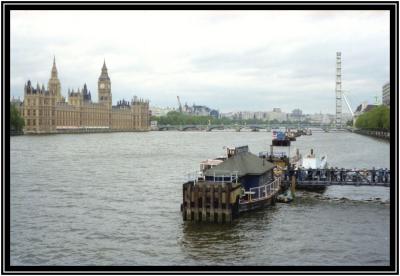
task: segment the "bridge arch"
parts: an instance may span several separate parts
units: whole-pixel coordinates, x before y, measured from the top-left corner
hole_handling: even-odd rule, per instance
[[[201,130],[201,128],[197,126],[193,125],[194,126],[186,126],[182,128],[182,131],[193,130]]]

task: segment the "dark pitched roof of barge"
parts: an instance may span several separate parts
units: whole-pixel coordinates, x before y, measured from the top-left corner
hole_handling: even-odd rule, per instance
[[[225,174],[220,171],[239,171],[238,175],[241,176],[249,174],[252,175],[259,175],[263,174],[267,171],[273,169],[274,165],[268,161],[264,160],[253,154],[248,152],[237,154],[229,158],[220,164],[212,168],[207,170],[205,173],[206,176],[213,176],[215,171],[215,175],[220,175]]]

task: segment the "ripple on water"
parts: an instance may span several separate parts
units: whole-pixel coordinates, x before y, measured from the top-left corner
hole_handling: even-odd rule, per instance
[[[263,132],[151,132],[147,133],[124,133],[11,137],[11,264],[20,265],[250,265],[389,265],[389,189],[378,187],[369,190],[364,188],[329,187],[325,193],[319,194],[298,191],[296,200],[291,204],[278,204],[271,208],[245,214],[230,225],[195,224],[183,223],[179,210],[181,199],[181,184],[186,173],[198,169],[199,161],[223,154],[222,147],[226,145],[248,144],[252,152],[265,151],[271,139],[270,134]],[[311,136],[300,137],[292,144],[304,153],[312,147],[318,154],[327,154],[332,166],[353,167],[354,162],[361,162],[367,167],[389,167],[389,144],[350,133],[316,133]]]

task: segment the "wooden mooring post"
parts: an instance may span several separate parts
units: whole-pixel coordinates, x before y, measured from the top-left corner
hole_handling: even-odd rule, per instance
[[[214,185],[210,185],[210,221],[213,222],[215,221],[214,212],[214,208],[215,202],[214,197],[215,199],[214,194]]]
[[[292,176],[290,188],[291,192],[293,198],[295,198],[296,182],[296,177],[294,176]]]
[[[222,186],[220,185],[218,185],[218,191],[217,195],[218,193],[217,199],[218,197],[218,206],[217,213],[218,219],[218,223],[221,223],[222,221]]]
[[[195,221],[199,221],[199,187],[198,185],[194,185],[194,215],[194,219]]]
[[[202,192],[201,196],[202,200],[202,221],[206,221],[207,218],[206,205],[207,194],[206,189],[206,185],[202,185]]]
[[[198,183],[188,182],[183,185],[183,201],[181,210],[183,219],[184,221],[207,222],[230,223],[233,218],[233,211],[232,210],[235,206],[231,204],[232,184],[230,183]]]
[[[232,186],[231,182],[226,185],[225,194],[226,194],[225,201],[226,206],[225,213],[225,222],[231,222],[232,220],[232,209],[230,201]]]

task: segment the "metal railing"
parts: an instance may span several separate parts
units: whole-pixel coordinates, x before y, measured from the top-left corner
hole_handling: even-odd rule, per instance
[[[368,184],[372,185],[380,183],[385,183],[390,184],[391,180],[390,170],[386,169],[376,169],[372,170],[360,169],[352,169],[354,170],[346,169],[333,168],[331,169],[311,169],[289,170],[284,170],[282,175],[284,181],[291,181],[291,177],[295,175],[295,178],[298,183],[307,182],[330,183],[337,185],[338,184]]]
[[[186,175],[187,180],[188,182],[192,182],[196,183],[200,180],[204,180],[204,175],[202,171],[193,171],[195,172],[191,172]]]
[[[248,194],[248,201],[250,202],[264,199],[274,194],[279,190],[281,182],[281,178],[279,177],[273,181],[267,184],[261,186],[250,188],[248,192],[245,192],[245,194]]]
[[[226,183],[234,183],[232,182],[238,183],[238,177],[239,171],[232,171],[218,170],[214,170],[213,177],[213,182]],[[220,174],[221,173],[223,174]]]
[[[271,153],[267,151],[261,151],[263,152],[259,152],[259,157],[263,157],[267,158],[271,157],[280,158],[287,158],[288,156],[289,155],[285,152],[273,152],[271,156]]]
[[[239,171],[231,171],[215,170],[213,175],[209,177],[212,179],[207,179],[211,182],[224,183],[238,183],[238,178]],[[195,171],[187,174],[187,178],[186,180],[190,182],[194,182],[195,184],[199,181],[203,181],[207,180],[205,174],[201,171]]]

